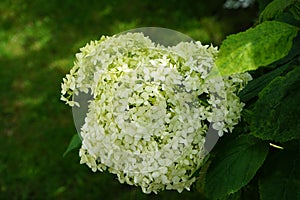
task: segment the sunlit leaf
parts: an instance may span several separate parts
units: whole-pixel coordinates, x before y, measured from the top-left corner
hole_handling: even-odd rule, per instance
[[[229,75],[258,69],[259,67],[266,66],[282,58],[288,54],[292,46],[293,42],[293,38],[297,35],[298,29],[297,27],[281,22],[271,21],[266,21],[259,25],[254,28],[251,28],[244,32],[228,36],[223,42],[221,46],[219,55],[216,61],[216,64],[219,70],[222,75]]]

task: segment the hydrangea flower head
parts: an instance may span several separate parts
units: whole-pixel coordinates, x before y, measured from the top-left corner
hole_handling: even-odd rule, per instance
[[[208,76],[215,66],[214,62],[218,52],[217,48],[203,45],[199,42],[182,42],[171,48],[156,44],[141,33],[128,33],[122,35],[107,37],[103,37],[98,41],[94,41],[82,48],[80,53],[76,55],[76,62],[68,75],[63,79],[61,99],[71,106],[80,106],[78,102],[74,101],[73,96],[83,92],[91,95],[85,120],[80,132],[82,144],[79,154],[81,158],[81,163],[85,163],[94,171],[100,171],[107,170],[116,175],[121,183],[140,186],[145,193],[156,192],[166,189],[174,189],[180,192],[184,189],[188,190],[195,179],[192,175],[203,163],[207,153],[204,147],[206,133],[210,124],[222,136],[224,132],[230,132],[238,122],[243,105],[235,93],[244,87],[245,83],[251,79],[249,74],[236,75],[232,77]]]

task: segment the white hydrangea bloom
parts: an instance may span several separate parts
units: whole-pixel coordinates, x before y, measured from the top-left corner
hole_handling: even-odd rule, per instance
[[[85,163],[94,171],[102,171],[107,169],[118,176],[119,182],[140,186],[145,193],[156,192],[165,189],[174,189],[180,192],[184,189],[188,190],[196,178],[191,176],[203,163],[206,153],[204,148],[205,136],[210,122],[222,137],[223,132],[230,132],[238,122],[243,105],[235,93],[244,87],[245,83],[252,78],[249,74],[236,75],[232,77],[210,77],[209,72],[215,67],[214,62],[218,52],[216,48],[209,46],[204,46],[199,42],[183,42],[173,47],[166,47],[155,44],[141,33],[128,33],[123,35],[110,37],[102,37],[100,41],[96,41],[86,45],[76,56],[77,60],[73,68],[63,81],[62,86],[62,99],[71,106],[79,104],[71,100],[72,96],[80,92],[91,93],[92,97],[84,124],[81,129],[82,145],[79,154],[81,158],[80,163]]]

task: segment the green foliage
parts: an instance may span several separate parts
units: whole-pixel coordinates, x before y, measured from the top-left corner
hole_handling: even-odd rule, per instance
[[[267,155],[268,151],[268,143],[267,143],[249,135],[241,135],[233,140],[223,147],[212,162],[206,176],[206,191],[207,195],[213,199],[218,199],[223,197],[229,194],[234,193],[250,182],[251,179],[253,178],[257,171],[263,163]]]
[[[253,80],[239,93],[239,97],[241,98],[241,101],[246,102],[253,98],[257,96],[260,91],[270,82],[276,77],[278,76],[288,69],[290,66],[291,65],[287,64],[274,69],[274,70],[264,74],[261,76]]]
[[[241,198],[241,190],[238,191],[234,193],[230,194],[229,195],[222,198],[220,199],[223,200],[240,200]]]
[[[218,148],[213,150],[209,167],[204,172],[206,173],[204,186],[207,196],[211,199],[254,199],[271,200],[300,199],[300,154],[299,150],[300,140],[300,74],[299,21],[300,1],[290,1],[276,0],[267,5],[267,0],[259,0],[261,9],[266,8],[261,13],[258,25],[244,32],[228,36],[222,43],[217,64],[221,74],[228,75],[250,71],[254,78],[239,94],[242,101],[246,103],[246,108],[243,112],[242,120],[231,136],[225,136]],[[274,19],[279,21],[271,21]]]
[[[275,0],[268,4],[267,6],[260,15],[259,17],[259,21],[261,22],[269,20],[275,19],[286,10],[293,6],[297,1],[298,0]]]
[[[271,140],[279,142],[285,142],[294,139],[300,139],[300,117],[299,119],[300,108],[299,104],[300,100],[300,67],[296,66],[295,68],[284,76],[279,76],[273,79],[258,95],[259,99],[254,105],[253,109],[251,109],[250,120],[249,118],[250,123],[251,131],[255,136],[265,140]]]
[[[71,151],[74,149],[78,148],[81,144],[81,137],[80,139],[79,134],[74,134],[70,142],[68,147],[64,153],[63,156],[64,157]]]
[[[255,0],[258,2],[259,12],[260,14],[271,1],[272,3],[272,0]]]
[[[259,187],[261,200],[280,200],[289,199],[293,200],[300,199],[300,171],[299,173],[300,165],[300,157],[298,156],[300,152],[296,152],[285,150],[279,150],[282,152],[276,152],[268,161],[262,172],[262,176],[259,179]]]
[[[282,22],[271,21],[267,21],[260,24],[254,28],[251,28],[244,32],[228,36],[223,42],[220,48],[220,52],[218,57],[216,63],[221,74],[228,75],[236,73],[240,73],[252,70],[255,70],[262,66],[266,66],[282,58],[288,54],[292,46],[293,39],[297,34],[298,28]]]
[[[289,12],[290,11],[295,19],[299,21],[300,19],[300,2],[298,1],[290,8]]]

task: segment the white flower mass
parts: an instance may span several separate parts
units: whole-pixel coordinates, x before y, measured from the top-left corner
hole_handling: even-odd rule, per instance
[[[210,124],[222,136],[224,132],[231,132],[238,121],[244,104],[239,99],[236,94],[252,78],[248,73],[238,74],[230,77],[208,76],[215,66],[214,62],[218,53],[217,48],[203,45],[199,42],[182,42],[175,46],[167,47],[156,44],[141,33],[128,33],[122,35],[107,37],[103,37],[98,41],[93,41],[82,48],[80,53],[76,54],[76,62],[68,75],[63,80],[61,94],[61,99],[71,106],[80,106],[78,102],[74,102],[73,96],[81,92],[90,93],[92,97],[89,104],[84,124],[81,129],[82,146],[79,153],[81,159],[80,163],[86,163],[94,172],[106,170],[117,175],[120,182],[141,187],[144,193],[148,193],[174,189],[179,191],[188,190],[196,178],[191,175],[202,166],[207,153],[204,148],[205,136]]]

